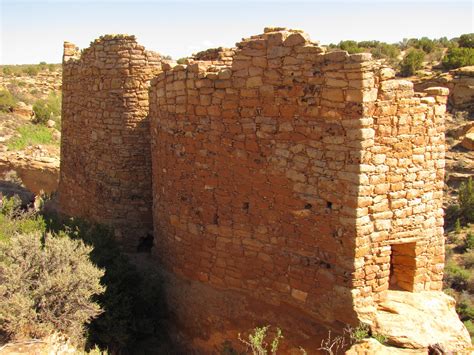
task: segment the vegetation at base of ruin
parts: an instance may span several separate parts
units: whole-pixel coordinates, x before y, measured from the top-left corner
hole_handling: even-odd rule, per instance
[[[106,272],[100,281],[106,286],[106,291],[93,299],[103,308],[103,313],[88,325],[87,349],[97,346],[103,350],[107,349],[112,353],[136,351],[138,353],[146,348],[145,343],[151,341],[155,345],[167,342],[164,322],[166,321],[166,311],[161,280],[156,275],[140,273],[115,241],[112,232],[105,226],[87,223],[79,219],[62,219],[53,214],[49,214],[47,220],[47,228],[54,231],[65,230],[71,238],[81,240],[87,245],[92,245],[91,260]]]
[[[248,335],[248,340],[242,338],[239,332],[238,338],[247,348],[247,350],[250,350],[253,355],[259,355],[276,354],[281,340],[284,339],[280,328],[276,328],[274,337],[269,344],[267,341],[267,333],[270,327],[269,325],[261,327],[256,327],[253,332]]]
[[[43,99],[37,100],[33,106],[33,110],[35,114],[33,122],[41,124],[46,124],[48,120],[54,120],[59,127],[60,122],[61,112],[61,95],[53,92],[51,92],[47,99]]]
[[[425,59],[425,52],[421,50],[417,49],[410,49],[403,59],[400,64],[400,74],[405,77],[413,75],[422,68],[424,57]]]
[[[2,89],[1,91],[0,89],[0,111],[3,112],[10,112],[12,108],[13,107],[14,107],[17,101],[17,100],[10,92],[10,91],[6,89]]]
[[[51,144],[54,142],[52,132],[46,126],[40,125],[31,124],[27,124],[17,128],[18,136],[13,137],[7,142],[7,146],[9,150],[13,151],[17,150],[21,150],[27,147],[32,145],[43,144]]]
[[[76,345],[84,342],[85,325],[102,312],[100,307],[91,297],[104,292],[104,287],[99,283],[104,272],[93,264],[89,258],[92,248],[79,240],[72,240],[65,232],[47,233],[45,221],[33,210],[22,211],[20,199],[2,197],[0,204],[0,229],[1,233],[0,248],[0,335],[4,340],[34,338],[44,338],[58,332],[66,337]]]
[[[348,327],[346,328],[346,332],[350,337],[352,343],[356,343],[361,341],[364,339],[368,338],[370,333],[370,329],[368,325],[363,323],[362,323],[357,327],[356,328]]]
[[[2,198],[0,206],[0,277],[0,333],[8,334],[10,338],[47,336],[49,331],[56,327],[78,343],[81,338],[85,341],[85,348],[117,353],[146,348],[149,343],[162,344],[167,342],[165,329],[166,313],[161,280],[157,276],[140,274],[113,239],[112,232],[104,226],[90,224],[77,219],[61,219],[53,213],[20,208],[20,198]],[[22,288],[31,284],[29,277],[36,275],[24,271],[5,274],[3,267],[18,267],[10,260],[23,258],[30,261],[22,263],[26,266],[39,262],[38,270],[43,270],[44,278],[35,281],[39,288],[34,292]],[[9,302],[9,308],[22,318],[12,323],[13,315],[2,312],[6,307],[4,302]],[[1,295],[8,291],[10,296],[13,286],[17,296],[12,300]],[[52,318],[50,312],[51,306],[60,315],[61,319]],[[51,294],[44,286],[46,282],[56,291]],[[81,303],[81,312],[70,314]],[[45,320],[46,316],[54,322],[54,327]],[[33,312],[28,305],[37,305]],[[83,322],[91,319],[85,329]],[[81,295],[88,297],[79,301]],[[95,295],[89,300],[92,290]]]

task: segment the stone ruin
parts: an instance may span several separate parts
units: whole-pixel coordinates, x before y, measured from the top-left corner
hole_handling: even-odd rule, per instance
[[[425,93],[415,93],[411,82],[395,79],[394,72],[366,53],[349,55],[346,51],[328,52],[300,31],[273,28],[237,43],[236,48],[207,50],[190,58],[185,65],[172,65],[138,44],[133,36],[103,36],[80,53],[72,43],[65,43],[63,66],[63,107],[59,201],[61,212],[111,226],[126,249],[134,249],[153,238],[152,256],[164,270],[168,302],[179,325],[194,349],[213,350],[225,339],[236,339],[236,334],[262,324],[273,324],[282,328],[288,343],[316,350],[328,329],[341,330],[346,324],[357,325],[360,320],[375,325],[377,311],[390,291],[408,292],[441,291],[444,262],[443,212],[444,144],[444,116],[448,90],[441,88],[427,89]],[[464,346],[466,329],[441,341],[456,349]]]

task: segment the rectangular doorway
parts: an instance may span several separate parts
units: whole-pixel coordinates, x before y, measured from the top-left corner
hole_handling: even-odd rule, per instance
[[[416,269],[416,242],[413,243],[395,244],[391,246],[390,271],[389,289],[392,290],[414,291],[414,284]]]

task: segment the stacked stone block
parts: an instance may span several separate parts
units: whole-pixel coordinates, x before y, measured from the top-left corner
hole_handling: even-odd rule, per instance
[[[62,117],[61,172],[59,188],[59,203],[62,212],[67,215],[84,218],[112,226],[118,239],[126,246],[133,248],[152,231],[152,205],[151,182],[150,141],[148,114],[148,89],[150,79],[161,70],[160,55],[147,51],[137,43],[134,36],[120,35],[108,35],[94,41],[90,47],[80,52],[72,43],[65,43],[63,63],[63,100]]]

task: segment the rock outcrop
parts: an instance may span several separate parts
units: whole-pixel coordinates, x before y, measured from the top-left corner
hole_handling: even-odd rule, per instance
[[[465,133],[464,137],[461,142],[461,145],[465,148],[472,151],[474,150],[474,127],[472,127]]]
[[[404,348],[427,350],[431,347],[438,346],[446,352],[457,352],[467,349],[471,344],[469,333],[460,320],[455,310],[455,300],[442,292],[423,292],[415,293],[399,291],[389,291],[384,300],[379,303],[372,328],[373,333],[385,335],[388,344]]]

